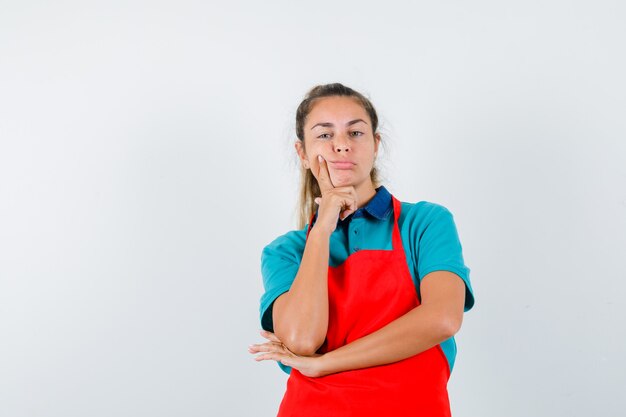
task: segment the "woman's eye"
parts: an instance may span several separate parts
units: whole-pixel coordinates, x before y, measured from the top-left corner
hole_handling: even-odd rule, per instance
[[[359,131],[353,131],[349,133],[354,137],[356,136],[360,136],[364,135],[364,133]],[[324,139],[329,138],[330,134],[329,133],[325,133],[318,136],[318,138],[320,138]]]

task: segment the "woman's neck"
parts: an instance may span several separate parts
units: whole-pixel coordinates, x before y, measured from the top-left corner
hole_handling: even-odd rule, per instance
[[[371,179],[362,183],[360,187],[355,187],[357,195],[357,207],[359,208],[363,207],[368,204],[371,199],[376,195],[376,190],[373,186]]]

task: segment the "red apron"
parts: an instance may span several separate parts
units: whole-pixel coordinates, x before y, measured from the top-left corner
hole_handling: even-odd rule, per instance
[[[449,364],[439,344],[410,358],[388,364],[340,372],[316,378],[304,376],[295,368],[291,369],[285,394],[280,405],[277,417],[346,417],[351,416],[366,417],[370,416],[381,417],[443,417],[451,415],[447,389],[447,385],[450,375]],[[394,223],[392,235],[393,250],[360,250],[352,254],[338,267],[328,267],[329,321],[327,339],[317,352],[324,353],[331,351],[376,331],[421,304],[405,258],[398,223],[402,204],[393,195]],[[307,232],[307,239],[311,228],[313,214]]]

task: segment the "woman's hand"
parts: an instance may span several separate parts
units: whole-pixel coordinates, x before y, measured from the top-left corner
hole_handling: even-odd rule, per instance
[[[257,361],[269,359],[279,361],[284,365],[289,366],[296,369],[305,376],[312,377],[320,377],[331,373],[324,370],[323,354],[314,353],[312,356],[299,356],[290,351],[278,338],[274,333],[268,331],[262,330],[261,335],[269,340],[269,342],[250,345],[248,349],[249,353],[266,352],[253,358]]]
[[[316,178],[318,182],[322,196],[315,199],[315,202],[319,205],[318,216],[314,227],[322,227],[331,234],[336,228],[338,218],[344,219],[352,213],[357,210],[357,195],[354,186],[334,187],[331,180],[326,160],[320,155],[318,157],[318,172]]]

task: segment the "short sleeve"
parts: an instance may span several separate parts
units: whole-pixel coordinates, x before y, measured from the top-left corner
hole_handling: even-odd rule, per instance
[[[438,270],[446,270],[456,274],[465,282],[466,292],[464,309],[465,313],[474,306],[474,295],[470,280],[470,269],[465,264],[462,252],[462,247],[453,215],[448,209],[441,205],[433,203],[433,208],[425,219],[425,227],[421,232],[418,245],[417,264],[417,273],[420,280],[429,273]]]
[[[260,315],[261,327],[266,330],[274,332],[273,324],[272,309],[274,301],[282,294],[289,290],[299,269],[304,248],[306,232],[296,231],[292,231],[279,237],[263,248],[261,256],[261,271],[263,280],[264,292],[260,299]],[[276,362],[285,373],[290,374],[291,368],[279,362]]]

